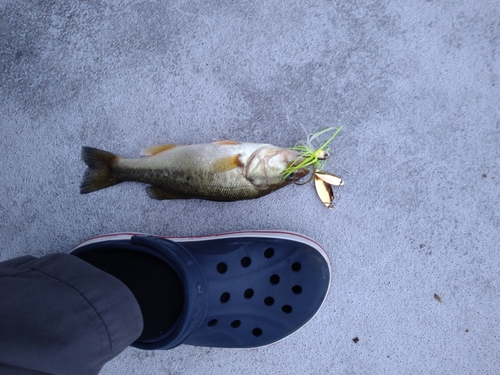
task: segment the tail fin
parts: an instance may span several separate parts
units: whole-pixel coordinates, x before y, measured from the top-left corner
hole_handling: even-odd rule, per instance
[[[112,153],[105,151],[89,147],[82,147],[82,159],[88,167],[85,172],[80,187],[80,193],[84,194],[99,190],[122,182],[113,174],[113,164],[118,157],[118,156]]]

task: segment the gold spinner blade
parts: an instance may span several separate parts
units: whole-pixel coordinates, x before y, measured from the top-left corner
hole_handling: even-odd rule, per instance
[[[318,196],[325,206],[330,209],[333,209],[334,205],[334,196],[332,188],[330,184],[325,181],[316,174],[315,175],[315,186]]]
[[[340,186],[344,185],[344,183],[341,177],[335,175],[327,172],[320,171],[316,171],[315,176],[320,178],[320,179],[333,186]]]

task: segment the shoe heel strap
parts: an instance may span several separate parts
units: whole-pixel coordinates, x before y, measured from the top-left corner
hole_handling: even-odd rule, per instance
[[[132,345],[141,349],[170,349],[182,344],[199,326],[206,314],[208,303],[207,283],[197,264],[196,259],[181,245],[169,240],[152,236],[139,235],[133,236],[130,240],[132,244],[147,249],[147,251],[165,261],[176,270],[185,290],[185,299],[182,313],[175,325],[169,331],[153,340],[143,341],[137,341]]]

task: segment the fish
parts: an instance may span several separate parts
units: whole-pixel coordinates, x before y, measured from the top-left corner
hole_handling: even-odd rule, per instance
[[[149,184],[146,190],[150,198],[159,200],[172,199],[200,199],[220,201],[232,201],[259,198],[295,182],[310,173],[310,168],[301,168],[285,178],[283,171],[300,157],[300,153],[293,150],[277,147],[270,144],[251,143],[224,140],[211,143],[186,145],[166,144],[149,147],[140,153],[145,157],[133,159],[124,158],[113,153],[86,146],[82,147],[82,159],[87,166],[80,187],[80,194],[86,194],[118,184],[125,181],[132,181]]]

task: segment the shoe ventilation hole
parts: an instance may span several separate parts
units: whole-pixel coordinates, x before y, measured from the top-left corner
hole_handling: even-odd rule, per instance
[[[252,298],[254,294],[254,290],[249,288],[250,289],[245,290],[244,295],[245,298],[248,299]]]
[[[265,257],[269,259],[270,258],[274,255],[274,250],[273,248],[269,248],[265,250],[264,255]]]
[[[230,324],[232,328],[237,328],[241,325],[241,321],[239,320],[233,320],[235,321],[231,322],[231,324]]]
[[[246,268],[246,267],[250,266],[251,262],[251,258],[247,257],[243,257],[241,260],[241,263],[242,267]]]
[[[218,321],[217,319],[213,319],[211,320],[206,324],[210,327],[215,327],[213,326],[217,325]]]
[[[228,292],[224,292],[220,297],[221,304],[222,303],[227,303],[230,299],[230,294]]]
[[[220,274],[224,274],[227,270],[228,268],[226,264],[227,263],[222,262],[217,264],[217,270]]]
[[[296,285],[292,287],[292,291],[294,294],[298,294],[302,293],[302,287],[298,285]]]
[[[275,274],[270,277],[270,281],[272,285],[277,285],[280,281],[280,277],[277,275]]]
[[[282,306],[282,311],[287,314],[290,314],[292,311],[292,307],[289,305],[286,305]]]
[[[273,305],[275,301],[274,302],[274,298],[270,297],[266,297],[264,300],[265,305],[270,306],[272,306]]]
[[[302,267],[300,263],[298,262],[294,262],[296,263],[293,263],[291,267],[293,271],[297,272],[300,271],[301,267]]]
[[[260,337],[261,336],[263,332],[262,329],[258,328],[254,328],[252,331],[253,336],[258,337]]]

